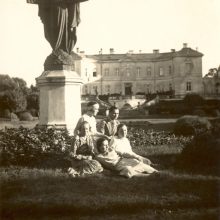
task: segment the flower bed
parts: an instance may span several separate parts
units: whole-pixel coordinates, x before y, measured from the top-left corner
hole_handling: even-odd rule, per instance
[[[68,156],[72,138],[73,137],[69,135],[67,130],[57,130],[54,128],[42,128],[36,127],[32,129],[20,127],[21,128],[7,128],[4,130],[0,130],[0,146],[1,158],[0,165],[3,166],[15,165],[18,166],[39,167],[54,168],[63,168],[68,166]],[[152,152],[152,145],[156,150],[156,146],[173,146],[182,149],[184,145],[190,141],[193,137],[188,137],[178,136],[178,137],[171,133],[161,132],[156,132],[152,130],[147,131],[143,128],[131,127],[129,130],[128,138],[130,139],[134,151],[143,155],[149,155],[149,152]]]
[[[21,127],[19,128],[8,128],[0,131],[0,145],[1,159],[0,164],[1,166],[10,165],[33,166],[43,166],[43,163],[47,162],[47,166],[59,166],[65,162],[63,161],[67,155],[71,140],[71,138],[68,134],[67,130],[57,130],[54,128],[40,128],[36,127],[31,129]]]

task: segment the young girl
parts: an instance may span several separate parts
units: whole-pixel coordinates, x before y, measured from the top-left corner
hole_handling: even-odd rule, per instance
[[[80,129],[80,134],[74,139],[70,153],[71,161],[72,166],[68,169],[69,174],[73,176],[80,176],[97,173],[104,171],[101,165],[98,161],[93,159],[95,153],[93,152],[95,151],[94,146],[94,142],[92,137],[90,134],[90,126],[88,122],[84,121],[81,126]]]
[[[128,153],[124,154],[122,153],[121,155],[117,154],[115,150],[109,147],[109,144],[107,139],[102,138],[97,141],[97,149],[99,153],[96,157],[96,158],[105,168],[118,171],[120,175],[130,178],[133,176],[147,176],[158,171],[149,165],[145,164],[141,161],[134,154],[130,154]]]

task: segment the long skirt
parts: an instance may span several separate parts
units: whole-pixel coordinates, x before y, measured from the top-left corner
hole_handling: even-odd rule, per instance
[[[157,172],[157,170],[152,167],[151,166],[137,160],[138,159],[128,158],[123,158],[118,162],[116,166],[116,170],[120,171],[120,175],[125,176],[129,178],[138,174],[143,173],[151,174],[152,173]]]
[[[101,165],[97,160],[89,160],[85,159],[79,160],[73,159],[72,162],[72,166],[71,168],[75,170],[78,175],[81,176],[93,174],[102,172],[103,171],[103,167]]]

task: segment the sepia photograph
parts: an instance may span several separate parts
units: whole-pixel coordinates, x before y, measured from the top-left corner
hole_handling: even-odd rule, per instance
[[[220,220],[220,23],[220,0],[48,0],[0,0],[0,160],[0,219],[7,220],[149,220]]]

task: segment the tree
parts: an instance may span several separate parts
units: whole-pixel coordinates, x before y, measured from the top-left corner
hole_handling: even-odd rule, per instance
[[[0,92],[3,92],[9,90],[14,90],[16,87],[16,82],[9,77],[8,75],[4,75],[0,74]]]
[[[205,76],[206,77],[219,77],[220,75],[220,66],[217,68],[210,68],[208,72]]]
[[[27,109],[32,109],[39,110],[39,95],[37,94],[31,93],[33,94],[29,94],[27,97]]]
[[[11,78],[7,75],[1,75],[0,73],[0,102],[1,110],[3,110],[7,109],[11,111],[21,111],[25,110],[27,105],[26,100],[26,96],[28,92],[28,89],[24,80],[16,77],[17,78]]]
[[[27,86],[27,83],[22,79],[17,77],[13,77],[12,80],[14,80],[15,84],[16,82],[16,87],[20,90],[21,90],[24,95],[27,95],[30,90]]]
[[[0,98],[0,102],[1,110],[3,111],[7,109],[11,112],[15,110],[16,108],[16,100],[15,96],[16,96],[15,92],[12,90],[7,90],[3,93],[1,93]]]

